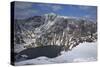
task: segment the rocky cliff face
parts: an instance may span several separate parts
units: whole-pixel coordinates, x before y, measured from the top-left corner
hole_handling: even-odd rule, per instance
[[[52,13],[48,14],[46,14],[42,16],[35,16],[27,19],[19,20],[15,20],[14,25],[14,44],[15,52],[19,52],[25,49],[35,47],[50,45],[64,45],[64,50],[72,49],[72,48],[76,46],[81,42],[87,41],[88,42],[92,42],[96,40],[97,38],[97,22],[95,21],[89,20],[91,19],[78,18],[72,17],[60,16],[56,14]]]

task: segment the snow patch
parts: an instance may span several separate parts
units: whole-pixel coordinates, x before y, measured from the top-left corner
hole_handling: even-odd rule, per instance
[[[72,61],[75,62],[86,62],[94,61],[98,60],[93,57],[89,57],[91,58],[77,58]]]
[[[55,58],[40,57],[39,57],[35,59],[28,60],[19,62],[16,62],[15,65],[27,65],[31,64],[29,65],[33,64],[31,65],[42,64],[46,64],[59,63],[67,63],[72,62],[70,63],[75,62],[83,62],[96,61],[97,59],[97,42],[90,43],[84,42],[86,43],[82,43],[78,45],[78,46],[74,48],[70,51],[66,52],[65,51],[61,52],[61,55]]]

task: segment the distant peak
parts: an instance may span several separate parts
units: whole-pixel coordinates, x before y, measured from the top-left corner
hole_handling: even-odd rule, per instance
[[[56,15],[58,14],[52,12],[50,13],[44,14],[47,15]]]

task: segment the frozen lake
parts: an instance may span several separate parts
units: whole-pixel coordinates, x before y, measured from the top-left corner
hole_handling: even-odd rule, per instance
[[[15,65],[29,65],[33,64],[31,65],[42,64],[46,64],[59,63],[66,63],[79,62],[83,62],[96,61],[97,59],[97,42],[87,43],[89,42],[83,42],[85,43],[80,43],[79,45],[75,47],[71,50],[67,52],[62,52],[62,55],[59,56],[55,58],[50,59],[52,58],[43,57],[39,57],[35,59],[28,60],[15,63]]]

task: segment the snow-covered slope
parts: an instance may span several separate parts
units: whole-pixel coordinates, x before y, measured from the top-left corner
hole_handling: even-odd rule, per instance
[[[29,65],[33,64],[31,65],[42,64],[46,64],[59,63],[63,63],[76,62],[83,62],[92,61],[96,61],[97,59],[97,42],[90,43],[86,42],[82,43],[81,43],[76,47],[70,51],[66,52],[63,51],[61,55],[62,56],[55,57],[57,58],[51,58],[53,59],[45,57],[43,56],[44,57],[39,57],[35,59],[28,60],[19,62],[16,62],[15,65]]]

